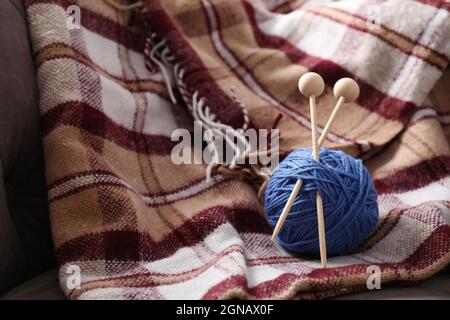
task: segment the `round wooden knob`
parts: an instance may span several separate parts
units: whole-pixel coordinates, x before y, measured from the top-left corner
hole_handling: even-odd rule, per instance
[[[356,81],[350,78],[343,78],[336,82],[336,83],[333,90],[334,94],[335,97],[338,98],[342,97],[344,98],[346,102],[355,102],[358,97],[360,93],[360,89],[359,86]]]
[[[314,96],[317,97],[321,95],[323,93],[325,86],[324,82],[322,78],[319,74],[312,72],[308,72],[301,76],[299,80],[298,85],[299,90],[303,96],[308,97]]]

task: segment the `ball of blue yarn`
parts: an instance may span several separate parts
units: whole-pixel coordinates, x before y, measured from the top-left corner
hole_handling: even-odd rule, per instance
[[[320,253],[318,234],[316,206],[316,192],[319,191],[323,201],[327,250],[329,256],[349,253],[361,244],[376,228],[378,217],[377,195],[370,174],[362,162],[340,151],[321,149],[319,162],[312,159],[311,149],[301,148],[290,153],[276,168],[268,184],[265,194],[265,211],[270,225],[274,228],[283,209],[298,179],[303,180],[303,185],[277,238],[282,247],[291,252],[319,257]]]

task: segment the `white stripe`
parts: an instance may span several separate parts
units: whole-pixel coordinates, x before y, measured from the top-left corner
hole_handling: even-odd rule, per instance
[[[277,101],[260,86],[250,73],[246,72],[244,68],[236,68],[239,66],[239,62],[235,59],[233,55],[224,45],[217,30],[217,23],[215,15],[210,3],[208,0],[201,0],[207,13],[207,17],[211,27],[211,37],[214,45],[221,56],[227,63],[229,67],[239,73],[244,81],[254,92],[264,100],[268,102],[272,105],[300,123],[307,128],[311,129],[310,121],[302,115],[295,112],[281,104]],[[328,137],[331,141],[344,144],[349,143],[349,140],[343,139],[331,133],[329,133]],[[322,132],[322,128],[318,128],[318,132]]]
[[[156,94],[151,92],[143,92],[142,94],[147,101],[147,108],[144,126],[142,130],[135,130],[134,121],[135,105],[136,101],[133,93],[116,81],[105,76],[98,72],[75,60],[65,58],[48,61],[38,71],[38,80],[42,83],[48,83],[50,74],[52,82],[58,85],[46,85],[41,87],[41,113],[44,114],[52,110],[62,104],[70,102],[85,102],[80,91],[80,83],[77,76],[79,68],[84,74],[100,78],[102,103],[101,106],[92,104],[93,101],[89,101],[89,105],[105,115],[109,119],[114,123],[134,132],[170,137],[173,131],[178,128],[170,103]],[[61,90],[60,84],[70,89]]]
[[[174,130],[178,129],[178,126],[176,122],[175,117],[173,113],[172,104],[168,101],[159,97],[158,95],[149,92],[145,92],[144,96],[147,101],[147,107],[145,115],[144,127],[142,128],[144,134],[165,136],[170,138]]]
[[[72,179],[54,187],[49,190],[49,200],[51,201],[56,198],[64,195],[78,188],[82,188],[92,184],[111,183],[119,185],[128,189],[140,196],[145,203],[151,206],[163,205],[169,202],[173,202],[187,198],[191,196],[196,195],[226,180],[226,178],[219,176],[213,177],[210,182],[202,180],[191,185],[181,190],[173,192],[169,192],[163,195],[155,196],[146,196],[141,193],[126,181],[110,174],[88,174],[83,176],[75,177]]]
[[[116,42],[109,39],[103,37],[83,27],[82,26],[81,30],[87,52],[92,62],[101,68],[108,71],[111,74],[115,76],[122,77],[124,76],[122,69],[122,65],[118,55],[119,44]]]
[[[307,12],[297,11],[284,15],[270,15],[266,12],[257,11],[256,15],[264,15],[256,19],[262,21],[259,26],[265,34],[286,38],[292,34],[298,38],[287,39],[296,47],[309,55],[334,62],[382,92],[391,94],[395,97],[405,101],[411,101],[419,105],[424,101],[426,91],[438,78],[441,72],[435,67],[416,57],[411,57],[381,40],[374,35],[353,29],[324,17],[318,16]],[[408,82],[408,88],[404,84],[404,80],[398,76],[417,80]],[[422,79],[425,74],[429,77],[418,83],[417,79]],[[346,34],[342,41],[337,41],[343,34]],[[310,23],[303,23],[299,26],[299,21],[307,21]],[[395,88],[401,84],[403,88]],[[406,63],[406,68],[401,70]],[[339,42],[339,50],[336,50]],[[418,14],[417,19],[422,17]]]
[[[134,116],[136,108],[136,103],[135,98],[131,92],[114,81],[100,74],[96,74],[99,76],[101,87],[101,99],[102,97],[101,105],[104,108],[99,108],[100,111],[115,123],[120,125],[127,129],[132,130],[134,127]]]
[[[425,32],[419,41],[427,46],[432,47],[436,51],[447,57],[447,59],[450,59],[450,41],[441,41],[440,36],[448,39],[448,35],[450,28],[450,12],[445,9],[439,9],[437,13],[434,12],[434,16],[432,20],[428,23],[427,28]],[[436,45],[439,44],[439,46]]]
[[[123,77],[128,80],[144,80],[162,81],[162,77],[160,73],[150,73],[145,65],[144,55],[140,52],[136,52],[132,49],[127,48],[116,42],[100,35],[85,28],[81,27],[82,34],[89,57],[95,65],[106,71],[110,74],[117,77]],[[126,59],[124,64],[129,63],[133,69],[133,72],[123,73],[123,64],[120,59],[120,54],[119,50],[125,51],[124,59]]]
[[[416,111],[413,115],[410,120],[410,123],[414,123],[423,119],[424,118],[432,117],[436,117],[437,115],[436,111],[434,109],[428,108],[423,108],[425,109],[420,109]]]
[[[445,125],[449,125],[450,123],[450,114],[446,115],[438,116],[439,121],[443,124]]]
[[[363,1],[355,0],[365,4],[365,6],[355,13],[366,19],[373,19],[371,15],[378,14],[382,25],[392,30],[395,30],[410,39],[418,40],[419,44],[431,47],[435,46],[438,37],[445,37],[445,31],[449,28],[441,25],[448,24],[450,19],[450,13],[445,9],[438,9],[434,6],[416,1],[394,0],[387,1],[383,0],[367,1]],[[444,41],[441,46],[432,48],[437,52],[450,58],[450,41]],[[347,1],[340,1],[340,8],[349,12],[354,3]],[[403,16],[414,17],[414,19],[409,19],[399,18],[400,12]],[[419,12],[421,19],[416,19]]]
[[[77,76],[78,70],[78,62],[72,59],[63,58],[54,60],[48,61],[37,70],[38,83],[40,84],[40,108],[41,114],[44,114],[61,104],[74,101],[82,101],[81,87],[80,82]]]
[[[66,22],[68,17],[65,11],[65,9],[58,5],[43,3],[36,3],[27,8],[27,16],[29,23],[29,29],[31,33],[32,46],[35,53],[44,47],[52,44],[56,42],[60,42],[70,46],[72,42],[70,31],[67,27]]]
[[[431,234],[436,227],[436,225],[422,222],[416,219],[404,214],[400,218],[394,227],[382,240],[378,242],[372,247],[363,253],[363,255],[375,263],[400,263],[412,255],[416,250]]]
[[[437,119],[442,125],[449,125],[450,123],[450,114],[442,115],[438,115],[435,109],[429,108],[423,108],[415,112],[410,121],[411,124],[422,120],[428,118],[432,117]]]
[[[409,101],[418,101],[418,104],[421,104],[434,85],[441,75],[441,71],[437,69],[426,71],[428,64],[422,63],[415,56],[410,56],[401,73],[394,84],[389,91],[389,95],[396,96],[401,95],[402,92],[409,92]],[[442,39],[436,39],[436,34],[439,34],[442,38],[442,30],[448,30],[450,33],[450,26],[448,22],[449,17],[447,13],[442,14],[443,11],[441,9],[426,26],[422,26],[422,29],[426,27],[424,34],[417,41],[432,48],[437,46],[433,42],[437,41],[438,44],[442,42]],[[449,43],[450,41],[445,41],[442,43]],[[435,9],[433,13],[437,13]]]
[[[398,198],[404,203],[411,206],[417,206],[424,203],[428,202],[437,201],[450,201],[450,178],[445,178],[438,181],[436,181],[427,185],[427,186],[403,193],[397,195]]]
[[[406,101],[411,101],[418,105],[422,105],[427,96],[441,76],[442,72],[435,67],[414,56],[408,56],[407,60],[403,64],[402,68],[395,79],[388,80],[388,82],[392,80],[391,85],[387,90],[387,94],[394,97],[397,97]]]

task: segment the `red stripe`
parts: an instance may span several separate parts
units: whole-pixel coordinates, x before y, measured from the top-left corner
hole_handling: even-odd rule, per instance
[[[87,29],[102,36],[118,43],[129,49],[139,52],[142,52],[144,48],[145,38],[143,32],[136,33],[131,31],[126,27],[104,16],[98,14],[90,10],[80,6],[81,12],[81,25]],[[26,0],[25,3],[27,10],[30,6],[42,3],[56,5],[61,7],[65,10],[71,5],[75,5],[74,1],[64,0]],[[140,27],[138,31],[141,31]]]
[[[62,264],[74,261],[89,261],[103,259],[125,261],[135,261],[140,260],[151,261],[165,258],[173,254],[180,248],[194,245],[203,240],[206,235],[223,223],[230,222],[239,232],[270,233],[269,228],[259,213],[249,210],[229,209],[222,207],[216,207],[204,211],[178,228],[162,241],[156,242],[148,235],[134,231],[107,231],[100,233],[87,235],[68,241],[57,249],[58,260]],[[361,264],[338,268],[322,269],[313,270],[310,274],[300,276],[295,274],[287,273],[273,280],[262,283],[253,288],[248,288],[246,280],[243,276],[232,277],[214,286],[204,297],[206,299],[219,298],[231,288],[239,288],[258,298],[270,297],[289,289],[294,282],[308,279],[311,284],[311,291],[330,290],[330,282],[340,277],[347,276],[366,275],[366,264]],[[450,250],[450,226],[442,225],[437,228],[431,234],[408,259],[400,263],[378,265],[384,272],[404,270],[412,271],[425,269],[448,254]],[[412,279],[402,277],[400,271],[397,280],[408,282]],[[416,277],[413,281],[417,281]]]
[[[367,278],[367,264],[359,264],[344,267],[320,269],[314,269],[311,273],[304,275],[298,275],[290,273],[286,273],[272,280],[264,282],[252,288],[248,288],[247,279],[243,276],[233,276],[213,286],[203,297],[203,299],[219,299],[231,289],[240,289],[248,293],[251,297],[262,298],[268,298],[285,293],[297,283],[309,281],[309,286],[308,291],[299,291],[298,294],[306,293],[311,294],[314,298],[314,293],[317,292],[316,298],[320,298],[321,292],[335,290],[331,296],[340,294],[344,288],[343,284],[336,283],[337,279],[344,277],[350,277],[355,278],[359,275]],[[427,238],[409,258],[399,263],[383,264],[378,265],[383,272],[396,272],[396,279],[391,282],[397,283],[415,283],[419,280],[418,277],[411,277],[411,272],[423,270],[432,265],[447,255],[450,250],[450,225],[441,225],[433,231],[431,235]],[[357,287],[361,290],[368,288],[365,286]],[[402,270],[409,271],[402,276]],[[383,286],[389,283],[382,283]]]
[[[408,55],[412,55],[421,60],[429,64],[434,66],[443,72],[446,68],[446,67],[425,59],[411,51],[399,46],[396,44],[388,41],[379,34],[370,32],[367,28],[362,28],[352,23],[346,23],[336,18],[315,10],[308,11],[308,12],[321,17],[334,21],[338,23],[352,28],[361,32],[369,34],[375,37],[393,47],[407,54]],[[412,43],[417,47],[421,47],[425,49],[429,50],[435,55],[442,59],[446,60],[448,63],[448,58],[444,55],[430,47],[421,43],[416,40],[411,39],[406,36],[405,35],[387,27],[381,24],[380,26],[385,30],[390,33],[392,33],[399,37],[403,40],[407,42]],[[353,13],[337,8],[333,8],[334,11],[340,12],[346,15],[354,17],[363,20],[368,21],[366,18],[360,15]]]
[[[296,114],[301,116],[308,120],[306,116],[297,110],[290,107],[284,103],[275,96],[255,77],[251,71],[240,58],[226,43],[223,36],[221,25],[221,21],[219,17],[216,9],[213,3],[209,2],[215,17],[215,20],[217,24],[217,30],[212,30],[212,26],[210,24],[207,12],[205,11],[207,10],[203,5],[202,7],[205,13],[210,38],[212,31],[217,31],[222,44],[238,63],[242,68],[265,93],[273,99],[280,105]],[[239,79],[244,83],[247,81],[236,70],[236,68],[232,68],[227,62],[226,60],[222,58],[223,61],[235,75]],[[349,140],[335,133],[332,134],[338,138],[346,141],[355,144],[359,147],[360,145],[353,140]],[[219,57],[222,57],[222,55],[215,45],[213,40],[211,39],[212,44],[214,49]],[[263,100],[266,100],[262,97],[259,97]],[[297,123],[302,124],[294,119]]]
[[[72,126],[97,136],[114,143],[120,146],[141,154],[150,154],[169,155],[174,147],[178,142],[174,142],[168,137],[157,135],[149,135],[132,131],[119,125],[114,122],[103,113],[92,107],[89,104],[77,101],[73,101],[61,104],[47,112],[42,116],[43,128],[43,135],[46,136],[57,127],[62,126]]]
[[[65,242],[55,250],[60,265],[73,261],[88,261],[104,259],[124,261],[134,261],[139,260],[152,261],[162,259],[172,255],[180,248],[192,246],[203,241],[205,237],[218,227],[228,222],[239,232],[248,232],[269,234],[271,230],[264,217],[256,211],[245,209],[234,209],[221,206],[217,206],[202,211],[168,234],[163,240],[155,241],[149,234],[132,230],[111,230],[83,235]],[[121,243],[128,243],[127,250],[115,250],[115,246],[122,246]],[[121,212],[118,207],[116,215],[129,215],[131,212]]]
[[[139,196],[150,197],[159,197],[157,196],[147,195],[130,187],[121,181],[95,181],[88,184],[77,186],[55,197],[49,198],[49,203],[51,203],[89,189],[94,188],[109,187],[107,186],[113,187],[122,188],[130,191]],[[225,177],[227,178],[220,179],[215,183],[201,190],[196,193],[191,193],[183,196],[176,199],[169,200],[165,199],[156,203],[154,203],[147,201],[144,203],[149,207],[156,207],[164,205],[168,205],[178,201],[186,200],[197,196],[234,179],[230,177]],[[178,191],[169,191],[163,193],[162,198],[165,194],[167,196],[175,193]],[[188,186],[182,188],[188,188],[190,185]],[[119,177],[115,176],[119,179]],[[190,184],[193,185],[194,183]]]
[[[250,294],[247,279],[242,275],[235,275],[217,284],[210,288],[206,294],[201,298],[204,300],[217,300],[222,299],[224,294],[229,291],[233,289],[240,289]],[[275,288],[273,288],[271,293],[275,293]]]
[[[318,58],[307,54],[291,44],[286,40],[282,38],[265,34],[260,30],[255,17],[255,12],[251,4],[244,0],[243,4],[246,11],[253,30],[254,36],[259,46],[265,48],[277,49],[285,53],[288,58],[294,63],[300,64],[306,67],[310,70],[323,75],[328,86],[332,87],[340,78],[347,77],[355,78],[355,76],[337,64],[331,61]],[[386,95],[372,86],[360,79],[356,78],[361,89],[361,94],[358,100],[358,104],[382,116],[392,120],[399,121],[406,124],[416,109],[416,105],[411,102],[405,102],[399,99]]]
[[[137,287],[146,287],[151,286],[175,284],[181,282],[176,278],[182,275],[186,275],[183,280],[195,278],[198,271],[204,271],[213,265],[214,262],[220,260],[224,257],[233,253],[244,253],[244,248],[239,245],[232,245],[223,250],[211,260],[200,266],[187,271],[175,273],[163,272],[149,271],[148,269],[140,270],[133,270],[133,272],[123,276],[114,277],[115,281],[129,280],[132,279],[139,278],[139,284],[136,284]],[[293,257],[268,257],[270,258],[252,259],[247,259],[247,265],[251,266],[262,265],[298,262],[300,262],[299,258]],[[151,278],[155,276],[173,277],[175,278],[166,280],[162,284],[158,281],[156,284]],[[103,281],[101,278],[96,280],[88,281],[83,283],[84,287],[89,284]],[[252,261],[262,261],[265,260],[265,263],[259,262],[256,263]],[[101,286],[105,288],[109,286]],[[145,276],[145,279],[141,278]]]
[[[281,14],[287,14],[295,10],[304,5],[304,3],[308,0],[297,1],[299,0],[288,0],[281,3],[277,4],[272,8],[268,8],[270,11]]]
[[[58,187],[63,184],[69,182],[69,181],[77,178],[81,178],[86,176],[98,174],[109,175],[113,175],[115,174],[111,172],[106,170],[90,170],[92,171],[77,172],[79,173],[71,174],[62,177],[47,185],[47,188],[50,189]]]
[[[177,277],[184,276],[184,281],[195,278],[197,272],[203,272],[212,266],[214,262],[221,260],[225,256],[235,253],[243,253],[243,248],[237,245],[233,245],[223,250],[211,260],[200,266],[187,271],[177,273],[159,272],[152,272],[145,268],[140,270],[136,269],[126,275],[114,277],[114,281],[117,282],[125,283],[129,280],[134,280],[134,287],[145,287],[176,284],[180,282]],[[90,284],[94,284],[105,281],[102,279],[96,279],[98,280],[87,281],[83,283],[84,287]],[[151,278],[161,276],[167,278],[163,281],[155,281]],[[107,285],[99,285],[103,288],[110,287]],[[97,289],[100,286],[94,285]],[[89,291],[89,289],[85,289],[84,291]],[[136,278],[140,279],[136,282]]]
[[[104,170],[89,170],[91,171],[86,171],[68,175],[56,180],[48,185],[48,189],[58,188],[59,186],[68,182],[74,179],[95,175],[109,175],[118,179],[127,180],[123,178],[110,171]],[[177,193],[186,190],[194,185],[199,183],[205,179],[203,176],[190,182],[178,188],[173,189],[169,191],[149,193],[140,193],[147,197],[158,197],[165,196],[169,194]]]
[[[433,6],[439,9],[442,9],[450,11],[450,2],[449,2],[445,0],[417,0],[420,2],[428,5]]]
[[[413,254],[404,261],[395,267],[402,268],[408,268],[408,266],[415,266],[416,269],[424,269],[431,265],[434,262],[439,260],[444,256],[449,254],[450,250],[450,225],[441,225],[433,231],[432,235],[425,239],[423,243],[419,246]]]
[[[424,161],[386,177],[379,179],[375,179],[374,183],[377,190],[378,194],[397,193],[404,192],[420,188],[446,177],[450,176],[450,157],[446,156],[439,156],[432,159]]]
[[[308,282],[307,291],[299,291],[298,295],[307,294],[312,298],[320,298],[326,296],[334,296],[345,293],[368,290],[365,285],[359,284],[348,286],[341,284],[335,284],[336,279],[361,276],[367,278],[367,264],[359,264],[349,266],[324,269],[314,269],[310,273],[301,275],[290,273],[285,273],[275,279],[264,282],[250,289],[245,275],[235,275],[215,285],[204,295],[202,299],[219,299],[231,289],[241,289],[252,297],[263,298],[270,298],[287,292],[295,283]],[[431,266],[446,256],[450,250],[450,225],[441,225],[433,231],[429,237],[422,243],[410,257],[400,263],[391,263],[379,264],[380,269],[385,273],[394,271],[398,273],[395,279],[382,284],[384,288],[396,284],[412,284],[423,279],[410,276],[411,272],[423,270]],[[147,274],[154,275],[159,274],[145,272],[117,278],[113,280],[129,279]],[[133,238],[127,240],[123,235],[113,240],[116,241],[121,240],[125,242],[134,244]],[[225,249],[217,257],[223,256],[232,252],[240,252],[240,250],[233,250]],[[156,286],[160,284],[148,281],[137,286]],[[124,257],[129,257],[134,254],[124,253]],[[293,257],[295,263],[302,261]],[[436,243],[445,244],[437,248]],[[191,270],[190,272],[201,269],[201,267]],[[188,272],[182,272],[177,275],[184,275]],[[442,265],[435,268],[437,272]],[[125,248],[120,250],[124,252]]]
[[[91,31],[120,44],[127,48],[135,51],[141,53],[144,51],[145,43],[145,34],[142,28],[137,28],[140,33],[132,32],[126,27],[118,23],[87,9],[82,8],[82,17],[81,22],[83,26]]]
[[[241,128],[244,122],[244,117],[240,106],[223,91],[218,85],[195,51],[178,28],[164,10],[159,0],[148,0],[144,1],[148,9],[141,17],[149,22],[149,29],[154,32],[161,38],[165,39],[168,46],[175,57],[177,62],[182,64],[185,74],[184,80],[190,93],[197,91],[200,97],[204,97],[207,105],[220,121],[236,128]]]
[[[242,276],[233,276],[214,286],[203,296],[203,299],[221,299],[224,293],[233,288],[238,288],[243,290],[250,295],[251,298],[268,298],[285,293],[288,290],[297,282],[307,281],[309,282],[309,286],[307,293],[320,292],[320,291],[329,290],[331,286],[330,284],[331,278],[336,278],[344,276],[355,275],[362,273],[366,274],[367,265],[359,264],[346,267],[319,269],[315,269],[307,274],[301,275],[290,273],[285,273],[274,279],[266,281],[252,288],[248,288],[246,279]],[[334,289],[338,289],[337,284]]]
[[[97,64],[89,57],[75,48],[62,42],[52,42],[51,44],[44,46],[37,51],[34,55],[36,57],[43,55],[45,51],[50,51],[50,54],[46,54],[50,58],[41,59],[39,64],[35,67],[39,68],[46,62],[56,59],[66,58],[74,60],[80,63],[93,70],[101,73],[109,78],[128,84],[137,84],[143,82],[150,82],[162,85],[164,85],[162,81],[154,80],[151,78],[140,78],[136,77],[133,79],[126,78],[122,76],[115,75],[104,69]],[[73,54],[54,54],[52,51],[59,48],[67,49],[73,52]]]
[[[75,187],[64,193],[55,197],[49,198],[48,200],[49,204],[76,194],[89,189],[91,188],[98,187],[99,189],[102,187],[119,187],[129,189],[124,186],[123,184],[116,182],[94,182],[89,184],[76,187]],[[102,193],[104,194],[104,190]]]

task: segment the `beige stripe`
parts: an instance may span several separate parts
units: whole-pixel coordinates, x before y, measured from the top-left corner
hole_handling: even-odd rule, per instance
[[[241,23],[228,28],[222,29],[226,43],[236,53],[247,69],[251,70],[257,80],[269,90],[269,94],[275,97],[292,109],[302,113],[307,120],[309,116],[309,109],[307,101],[300,96],[296,87],[296,83],[299,76],[308,70],[303,67],[292,63],[283,52],[276,50],[259,48],[253,37],[253,33],[248,23]],[[258,128],[270,128],[274,120],[280,112],[269,102],[263,99],[239,79],[216,51],[209,34],[189,39],[195,48],[213,77],[224,92],[229,92],[231,87],[235,87],[239,98],[247,107],[253,124]],[[392,121],[383,119],[377,115],[373,115],[366,109],[352,104],[345,107],[350,109],[336,121],[337,128],[331,131],[339,133],[351,130],[344,135],[350,139],[363,139],[378,145],[388,142],[400,130],[401,125]],[[311,145],[310,130],[285,114],[278,127],[282,133],[281,150],[287,151]],[[324,111],[319,113],[319,125],[324,126],[336,101],[329,87],[326,94],[319,99],[319,108]],[[227,10],[220,10],[221,2],[216,9],[220,16],[221,22],[226,21],[232,14],[235,19],[245,18],[246,16],[242,6],[226,7]],[[180,25],[185,29],[191,29],[192,22],[186,19],[184,14],[187,9],[177,5],[166,3]],[[369,131],[365,121],[370,116],[377,124],[377,128],[382,125],[392,125],[392,130],[376,130],[369,136],[365,136]],[[358,147],[352,143],[341,143],[338,147],[355,156],[360,152]],[[196,22],[197,26],[208,23],[203,18],[203,11],[200,18]],[[243,77],[247,72],[239,66],[235,71]],[[194,10],[200,10],[196,1]],[[352,115],[350,121],[347,113]],[[331,146],[328,141],[325,146]],[[205,25],[203,32],[207,32]],[[246,42],[246,46],[241,45]]]
[[[187,164],[177,165],[172,162],[169,156],[140,154],[147,160],[142,162],[142,173],[139,169],[139,164],[136,157],[136,152],[119,146],[107,140],[104,140],[103,155],[97,155],[98,159],[96,168],[91,168],[87,160],[87,154],[90,153],[96,154],[94,150],[81,142],[81,133],[80,129],[69,126],[59,126],[44,138],[45,153],[47,163],[53,163],[47,169],[47,180],[49,185],[64,177],[83,172],[94,170],[106,170],[114,173],[130,184],[141,193],[158,193],[162,191],[168,192],[182,188],[205,178],[205,166],[196,164]],[[160,189],[150,172],[163,172],[166,178],[159,180]],[[143,180],[144,178],[148,180],[151,188],[147,190]],[[84,134],[93,139],[104,139],[87,133]]]
[[[95,13],[121,25],[125,27],[127,26],[131,16],[134,13],[131,11],[118,11],[110,6],[103,0],[99,1],[99,0],[94,1],[90,0],[77,0],[77,4],[83,9],[87,9]]]
[[[238,57],[259,82],[274,96],[289,107],[300,112],[308,118],[309,114],[309,108],[308,101],[299,94],[297,87],[297,79],[307,70],[297,65],[293,65],[283,52],[276,50],[258,48],[249,24],[241,24],[222,30],[224,42]],[[343,111],[339,113],[331,131],[350,140],[365,140],[375,145],[381,145],[389,142],[403,127],[400,123],[382,117],[356,104],[345,104]],[[283,140],[281,146],[285,149],[302,146],[309,146],[311,142],[309,129],[294,124],[285,117],[280,123]],[[325,92],[318,100],[318,126],[323,127],[326,123],[336,102],[331,88],[327,87]],[[344,145],[339,145],[352,155],[358,154],[359,150],[354,145]],[[244,94],[242,98],[247,105],[253,105],[253,100],[251,96],[248,100]],[[220,19],[226,19],[226,13],[219,11]],[[236,7],[233,11],[243,10],[242,7]],[[241,46],[244,41],[249,46]],[[324,146],[331,146],[328,141]],[[244,12],[236,13],[243,16]],[[378,129],[383,126],[383,130]]]
[[[213,266],[217,266],[221,259],[226,259],[229,254],[238,253],[244,254],[242,246],[233,245],[222,251],[211,260],[202,265],[201,267],[188,272],[182,273],[178,275],[157,275],[150,273],[133,275],[133,277],[127,277],[120,279],[111,279],[97,280],[83,284],[81,289],[76,290],[71,293],[71,299],[75,299],[87,291],[105,287],[133,287],[137,282],[142,286],[155,286],[173,285],[184,282],[197,277]]]
[[[367,27],[367,20],[329,7],[321,7],[319,8],[311,9],[310,12],[318,14],[322,16],[328,17],[341,23],[352,26],[374,35],[389,43],[395,47],[397,47],[404,51],[408,52],[424,60],[430,64],[437,65],[440,69],[445,69],[448,63],[447,59],[444,58],[432,50],[431,50],[419,43],[416,43],[394,32],[389,30],[382,26],[379,28],[373,28],[371,29]]]
[[[229,208],[249,209],[263,211],[258,203],[255,193],[248,185],[238,181],[230,181],[214,187],[192,198],[179,201],[172,204],[149,208],[138,194],[120,187],[108,186],[85,190],[72,195],[64,199],[51,204],[52,224],[55,228],[54,235],[56,248],[70,240],[91,233],[105,231],[105,226],[109,230],[136,230],[147,234],[155,241],[161,241],[174,231],[170,229],[179,227],[192,217],[206,209],[217,206]],[[107,226],[104,225],[103,216],[100,209],[98,196],[100,192],[103,197],[109,198],[119,204],[113,214],[116,220],[108,222]],[[71,226],[70,229],[63,226]]]
[[[399,171],[415,165],[425,160],[428,160],[440,155],[450,156],[450,151],[449,146],[442,131],[441,125],[436,118],[428,118],[417,122],[411,126],[403,133],[385,150],[375,157],[369,160],[366,164],[374,178],[379,179],[393,174]]]
[[[137,92],[144,91],[153,92],[168,99],[167,91],[164,84],[162,83],[147,79],[139,80],[125,80],[110,74],[101,68],[86,57],[72,48],[61,44],[56,44],[50,47],[47,47],[39,51],[35,59],[36,66],[41,67],[47,61],[63,57],[74,60],[87,66],[109,79],[114,81],[131,92]]]

